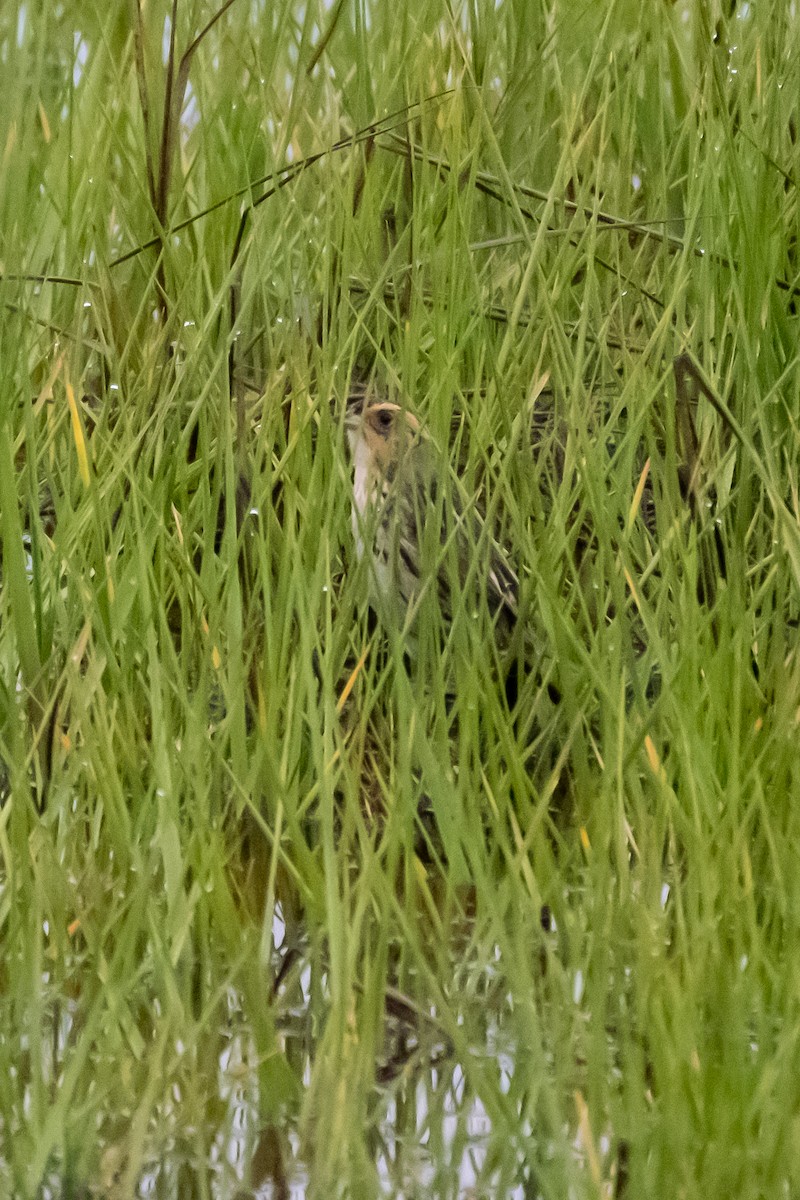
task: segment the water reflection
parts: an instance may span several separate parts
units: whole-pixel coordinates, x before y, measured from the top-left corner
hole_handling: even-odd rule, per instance
[[[327,975],[308,949],[288,948],[287,924],[279,904],[272,924],[273,944],[294,957],[269,1007],[276,1022],[276,1061],[294,1073],[297,1103],[280,1102],[278,1116],[269,1091],[269,1075],[252,1026],[252,999],[230,986],[218,1009],[218,1027],[198,1038],[190,1022],[182,1035],[167,1034],[161,1058],[153,1049],[162,1028],[174,1029],[175,1015],[156,1002],[139,1011],[130,999],[137,1022],[126,1035],[141,1038],[131,1067],[123,1066],[122,1079],[108,1078],[103,1061],[97,1062],[98,1080],[108,1099],[96,1103],[93,1131],[97,1140],[96,1169],[91,1179],[73,1179],[71,1163],[58,1161],[39,1193],[43,1200],[101,1196],[107,1199],[211,1196],[216,1200],[242,1200],[246,1197],[301,1200],[318,1193],[308,1155],[314,1136],[301,1118],[324,1040],[325,1017],[311,1007],[327,1000]],[[370,1159],[380,1194],[393,1197],[428,1195],[499,1195],[522,1199],[538,1194],[522,1149],[531,1143],[531,1125],[512,1095],[518,1052],[506,1023],[514,1010],[507,997],[481,1019],[482,1037],[457,1053],[433,1009],[425,1010],[398,990],[386,987],[382,1031],[364,1129],[353,1129],[353,1141]],[[42,1043],[49,1055],[37,1067],[53,1084],[62,1079],[86,1020],[78,997],[51,1008],[52,1025]],[[498,995],[497,965],[491,960],[487,988],[471,987],[455,1017],[458,1027],[475,1029],[472,1004],[486,1005],[488,988]],[[484,1098],[489,1094],[508,1098],[517,1137],[512,1142],[493,1120]],[[138,1063],[146,1073],[131,1092],[125,1077]],[[121,1020],[125,1001],[106,999]],[[488,1093],[477,1095],[475,1078],[487,1080]],[[153,1103],[141,1104],[141,1086],[152,1093]],[[164,1077],[154,1077],[159,1063],[164,1063]],[[0,1154],[0,1184],[5,1165]]]

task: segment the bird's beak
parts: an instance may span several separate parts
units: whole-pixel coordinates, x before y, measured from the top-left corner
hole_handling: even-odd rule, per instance
[[[347,399],[345,413],[345,428],[348,433],[355,433],[361,424],[364,410],[367,402],[367,395],[365,390],[359,389],[355,389],[350,392]]]
[[[355,456],[362,432],[363,413],[367,395],[363,393],[350,393],[346,403],[344,425],[347,442],[351,456]]]

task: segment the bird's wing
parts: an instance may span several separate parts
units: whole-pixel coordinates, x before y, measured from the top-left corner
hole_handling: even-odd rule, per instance
[[[413,500],[406,517],[407,528],[403,541],[408,548],[422,537],[421,523],[432,519],[440,522],[442,548],[453,543],[457,554],[460,579],[465,582],[473,565],[476,554],[481,556],[485,565],[474,578],[484,578],[488,604],[493,615],[500,613],[507,624],[515,623],[518,607],[519,580],[503,550],[486,528],[486,523],[476,506],[475,497],[469,497],[454,476],[444,477],[441,472],[449,472],[448,464],[438,462],[431,445],[426,441],[419,441],[412,449]],[[442,560],[439,571],[438,592],[447,612],[450,608],[448,572]]]

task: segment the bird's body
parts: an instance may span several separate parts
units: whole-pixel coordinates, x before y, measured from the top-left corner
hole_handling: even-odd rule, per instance
[[[518,580],[499,548],[490,538],[472,503],[464,500],[451,483],[448,464],[440,458],[414,416],[396,404],[381,401],[348,413],[347,430],[353,464],[352,524],[358,558],[368,555],[373,606],[402,625],[426,588],[434,586],[443,618],[449,623],[459,605],[477,609],[482,591],[499,633],[509,635],[517,618]]]

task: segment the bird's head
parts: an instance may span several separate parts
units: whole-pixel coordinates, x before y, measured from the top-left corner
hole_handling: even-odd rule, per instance
[[[391,402],[369,404],[360,411],[349,409],[346,419],[346,428],[351,452],[355,458],[360,448],[365,449],[372,463],[381,474],[389,472],[392,467],[396,467],[403,454],[420,431],[419,422],[410,412]]]

